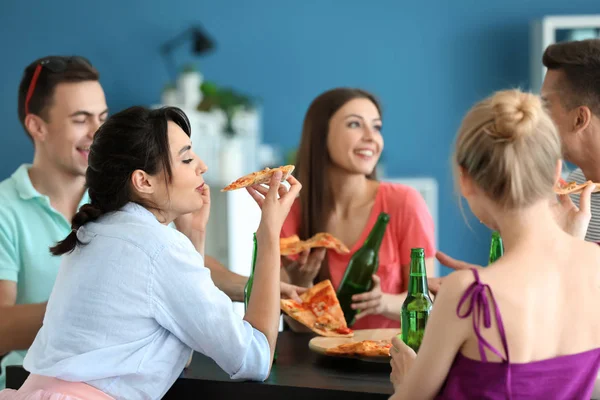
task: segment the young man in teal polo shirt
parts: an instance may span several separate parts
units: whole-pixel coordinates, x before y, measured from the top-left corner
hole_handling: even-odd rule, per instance
[[[95,132],[107,117],[108,112],[104,92],[99,82],[99,74],[88,61],[80,57],[55,57],[49,56],[35,61],[25,69],[18,91],[18,114],[25,131],[34,144],[34,158],[31,164],[22,165],[7,179],[0,184],[0,353],[9,352],[1,361],[0,389],[5,386],[5,365],[21,365],[26,349],[30,346],[42,323],[45,307],[58,271],[60,258],[50,255],[48,248],[69,233],[72,217],[80,206],[89,200],[84,188],[89,149]]]

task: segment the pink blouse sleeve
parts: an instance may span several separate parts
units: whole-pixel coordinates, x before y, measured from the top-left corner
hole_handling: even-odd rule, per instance
[[[402,212],[402,217],[397,219],[399,226],[397,227],[398,232],[402,232],[400,244],[400,259],[401,265],[406,265],[410,264],[410,257],[411,249],[418,247],[424,248],[426,258],[430,258],[435,256],[435,235],[433,219],[429,211],[426,203],[422,196],[416,189],[409,187],[406,191],[405,200]]]

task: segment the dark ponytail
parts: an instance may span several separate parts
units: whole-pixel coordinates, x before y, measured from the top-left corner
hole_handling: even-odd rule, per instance
[[[68,236],[63,240],[59,242],[54,246],[50,248],[50,251],[53,255],[58,256],[72,252],[75,248],[77,244],[81,244],[77,237],[77,230],[86,223],[91,222],[99,218],[103,214],[102,210],[91,204],[84,204],[74,216],[73,218],[71,227],[72,229]]]
[[[90,150],[86,175],[86,184],[91,202],[82,206],[72,219],[72,230],[66,238],[49,249],[55,257],[72,252],[80,242],[77,237],[77,230],[88,222],[94,221],[104,214],[119,210],[128,203],[134,201],[141,204],[132,192],[130,182],[132,173],[137,170],[142,170],[152,176],[164,171],[167,182],[171,181],[171,165],[168,132],[168,121],[175,122],[189,137],[191,133],[189,121],[183,111],[174,107],[168,107],[152,110],[142,107],[131,107],[112,116],[101,126],[95,135]]]

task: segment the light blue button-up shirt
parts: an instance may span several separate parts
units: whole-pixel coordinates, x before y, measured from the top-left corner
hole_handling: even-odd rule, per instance
[[[118,399],[160,399],[180,374],[193,349],[210,357],[233,379],[265,380],[268,376],[270,351],[266,337],[234,312],[230,298],[216,288],[201,256],[184,234],[159,223],[152,213],[137,204],[129,203],[120,211],[111,213],[81,227],[78,232],[78,239],[85,244],[77,247],[73,253],[64,256],[48,305],[43,325],[25,359],[24,366],[30,372],[65,380],[85,382]]]

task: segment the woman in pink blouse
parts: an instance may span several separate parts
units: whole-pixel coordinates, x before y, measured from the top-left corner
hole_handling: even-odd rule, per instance
[[[350,254],[342,255],[330,250],[314,249],[297,257],[283,259],[284,271],[291,283],[306,287],[324,279],[329,279],[337,290],[351,257],[362,245],[380,213],[385,212],[391,216],[379,253],[380,263],[371,292],[355,295],[353,307],[359,310],[353,329],[383,328],[399,328],[400,310],[406,294],[410,260],[410,248],[421,247],[425,249],[428,273],[433,273],[433,259],[435,252],[433,220],[421,195],[412,187],[376,181],[375,168],[383,149],[381,108],[374,96],[362,89],[338,88],[323,93],[312,102],[305,117],[296,170],[296,175],[304,186],[282,229],[281,238],[296,234],[304,240],[319,232],[329,232],[341,240],[350,250]],[[293,329],[298,327],[290,322]]]

